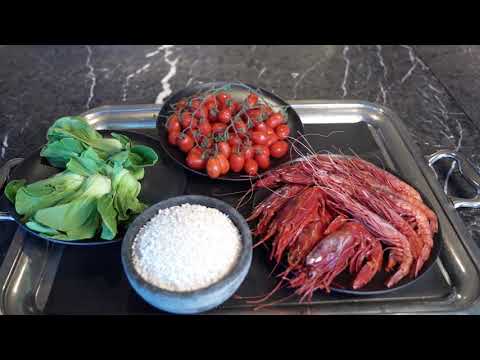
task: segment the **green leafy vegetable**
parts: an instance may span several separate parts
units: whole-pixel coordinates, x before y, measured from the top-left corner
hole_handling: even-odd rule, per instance
[[[94,236],[99,224],[99,216],[97,210],[97,200],[104,195],[111,191],[111,181],[107,177],[97,174],[86,179],[81,188],[73,199],[67,203],[46,208],[41,209],[36,212],[33,218],[36,222],[42,225],[56,230],[65,233],[66,238],[74,240],[89,238]]]
[[[14,180],[8,183],[5,189],[5,195],[13,203],[18,214],[23,215],[22,220],[28,228],[45,236],[57,239],[70,241],[94,238],[101,228],[100,238],[111,241],[118,235],[118,226],[129,222],[137,214],[143,211],[147,206],[138,199],[141,189],[140,181],[145,175],[145,167],[153,166],[158,160],[157,154],[150,147],[142,145],[134,145],[128,137],[122,134],[112,133],[112,138],[105,138],[93,128],[81,117],[64,117],[57,120],[49,129],[47,135],[48,142],[40,153],[54,166],[65,170],[57,175],[27,185],[25,180]]]
[[[76,116],[74,117],[64,117],[57,120],[49,129],[47,135],[49,142],[70,138],[76,139],[82,143],[84,147],[92,147],[103,160],[114,154],[124,149],[122,142],[114,138],[107,139],[103,138],[101,134],[94,129],[81,117]]]
[[[84,181],[84,177],[77,174],[66,172],[64,172],[47,179],[36,182],[20,188],[17,191],[15,197],[15,208],[18,214],[24,215],[28,217],[32,216],[36,211],[56,204],[66,197],[74,194]],[[7,187],[11,184],[9,183]]]
[[[50,164],[56,167],[60,168],[64,168],[72,156],[79,155],[85,150],[81,142],[75,139],[71,138],[64,138],[59,140],[54,140],[43,147],[41,151],[40,156],[47,158]]]
[[[88,149],[83,152],[80,156],[74,154],[67,164],[66,168],[70,171],[77,174],[84,176],[89,176],[94,174],[99,173],[105,174],[107,163],[100,158],[93,148],[89,147]]]
[[[4,191],[5,195],[10,202],[14,203],[15,201],[16,194],[20,188],[24,187],[26,182],[25,178],[20,180],[14,180],[8,183]]]
[[[112,193],[110,193],[103,196],[98,200],[97,204],[97,208],[102,220],[102,227],[101,238],[106,240],[110,240],[114,239],[117,233],[117,212],[114,207],[114,197]]]

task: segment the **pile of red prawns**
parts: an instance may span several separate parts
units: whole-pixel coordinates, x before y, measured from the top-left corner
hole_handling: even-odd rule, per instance
[[[353,275],[352,289],[359,289],[367,285],[382,267],[384,251],[389,253],[384,269],[392,274],[387,280],[386,285],[389,289],[406,277],[416,277],[429,257],[433,244],[433,236],[439,230],[436,214],[424,204],[420,195],[416,190],[390,173],[358,157],[342,155],[317,154],[282,166],[267,173],[254,184],[254,189],[268,188],[273,192],[255,208],[247,221],[258,220],[254,233],[260,240],[255,246],[267,242],[271,244],[271,258],[278,264],[286,258],[287,269],[279,275],[285,281],[301,296],[301,301],[307,298],[311,300],[314,291],[321,289],[328,292],[336,277],[345,270]]]

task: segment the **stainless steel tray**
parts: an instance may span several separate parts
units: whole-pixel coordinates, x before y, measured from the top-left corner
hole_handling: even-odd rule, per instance
[[[313,101],[289,101],[299,114],[306,128],[306,133],[322,133],[321,141],[317,139],[318,147],[329,146],[352,148],[362,156],[381,157],[385,165],[398,173],[426,196],[438,215],[443,237],[443,247],[441,255],[434,268],[413,286],[384,296],[362,297],[339,295],[318,295],[310,305],[293,302],[252,312],[253,307],[240,300],[233,299],[212,313],[217,314],[407,314],[412,313],[443,314],[480,314],[480,252],[454,208],[463,206],[478,207],[480,199],[451,199],[445,195],[436,177],[433,165],[441,157],[453,157],[458,161],[465,176],[474,186],[480,187],[480,178],[473,167],[458,154],[444,151],[434,154],[426,159],[421,156],[416,146],[410,139],[404,126],[396,114],[386,108],[368,102],[336,101]],[[155,313],[152,309],[140,306],[120,273],[110,278],[101,275],[106,267],[95,270],[95,264],[102,261],[104,254],[93,251],[109,252],[112,259],[116,259],[116,248],[104,250],[92,249],[83,253],[26,236],[21,230],[17,230],[0,269],[0,310],[2,314],[97,313],[102,311],[114,313]],[[132,130],[155,135],[155,120],[161,105],[106,106],[93,109],[82,115],[98,129]],[[275,282],[267,279],[269,267],[260,254],[239,293],[243,296],[265,294]],[[119,299],[122,303],[116,307],[88,307],[87,296],[106,296],[105,302]],[[81,282],[84,273],[87,282],[97,282],[102,294],[83,289],[81,284],[70,285],[76,280]],[[107,266],[114,272],[121,272],[121,268],[116,268],[116,261]],[[76,297],[76,309],[65,305]],[[197,184],[193,192],[202,188],[202,184]],[[80,289],[80,294],[74,294],[75,287]],[[105,294],[109,289],[113,292],[109,297]],[[80,257],[79,264],[71,264]],[[85,293],[85,300],[77,299]],[[85,274],[82,266],[89,269]]]

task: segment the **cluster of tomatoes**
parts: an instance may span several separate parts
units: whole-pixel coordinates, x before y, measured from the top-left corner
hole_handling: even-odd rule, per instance
[[[217,178],[231,171],[237,173],[244,172],[248,175],[253,176],[258,174],[259,169],[265,170],[270,168],[270,158],[282,158],[287,154],[289,147],[287,140],[290,130],[286,122],[286,116],[281,112],[274,112],[272,108],[259,100],[258,95],[252,92],[242,101],[235,101],[228,92],[217,92],[219,93],[202,96],[194,96],[178,101],[174,107],[174,113],[167,118],[168,140],[169,144],[176,146],[186,154],[186,164],[191,168],[197,170],[205,170],[210,178]]]

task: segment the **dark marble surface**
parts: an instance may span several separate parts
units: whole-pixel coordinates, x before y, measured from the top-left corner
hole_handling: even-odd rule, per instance
[[[215,80],[239,80],[263,86],[286,99],[355,99],[376,102],[387,106],[396,111],[406,124],[412,137],[425,155],[440,149],[449,148],[459,149],[476,165],[480,165],[479,136],[480,106],[475,100],[475,90],[480,89],[480,72],[476,66],[480,61],[480,47],[380,46],[266,46],[262,45],[240,46],[153,46],[0,46],[0,165],[10,158],[23,155],[29,150],[43,143],[48,126],[59,116],[80,113],[90,108],[109,104],[161,102],[170,92],[190,84]],[[480,243],[480,224],[476,210],[461,210],[461,215],[474,238]]]

